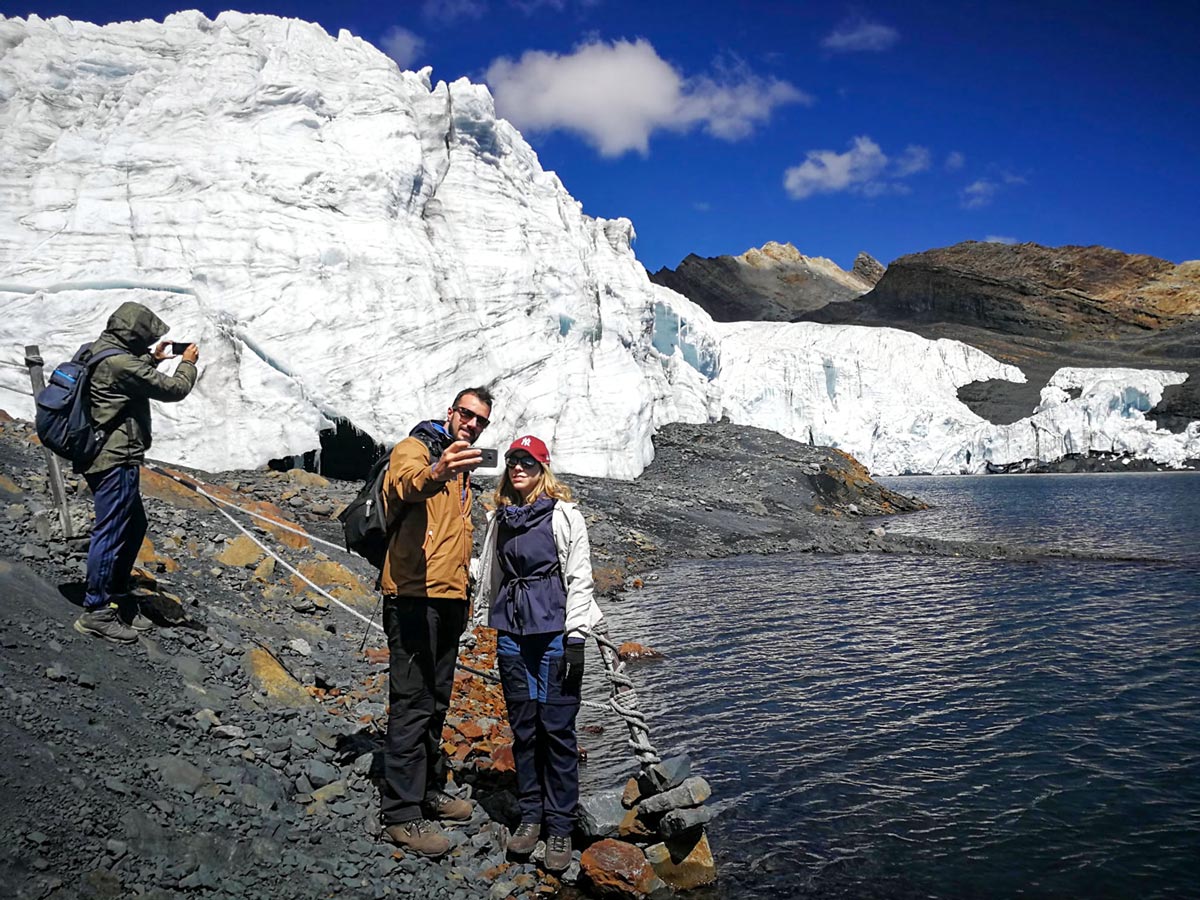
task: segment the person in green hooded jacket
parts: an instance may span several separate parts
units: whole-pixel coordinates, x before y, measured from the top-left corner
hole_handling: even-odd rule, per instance
[[[120,643],[135,642],[139,631],[152,626],[137,610],[136,603],[120,603],[128,596],[129,578],[148,526],[140,492],[140,468],[152,441],[150,401],[178,402],[188,395],[197,380],[198,345],[188,344],[173,376],[156,369],[159,362],[172,357],[170,341],[157,342],[170,329],[154,312],[138,302],[125,302],[110,317],[104,331],[90,348],[93,354],[112,349],[124,351],[98,362],[92,373],[89,388],[90,413],[95,426],[104,436],[98,455],[82,472],[95,498],[95,524],[89,546],[84,611],[74,624],[76,631]]]

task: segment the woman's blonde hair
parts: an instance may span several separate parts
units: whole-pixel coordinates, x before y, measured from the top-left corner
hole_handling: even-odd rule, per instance
[[[497,507],[512,505],[519,506],[532,503],[544,496],[548,496],[556,500],[569,501],[573,498],[571,491],[563,482],[559,481],[547,465],[540,464],[540,471],[528,499],[523,498],[510,481],[507,463],[502,470],[499,482],[493,496],[494,501]]]

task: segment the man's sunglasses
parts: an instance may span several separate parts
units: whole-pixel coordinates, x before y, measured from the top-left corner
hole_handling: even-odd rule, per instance
[[[523,456],[514,456],[506,458],[506,466],[511,469],[514,468],[520,468],[526,471],[530,471],[541,466],[532,456]]]
[[[481,428],[486,428],[490,423],[489,418],[462,406],[456,406],[453,411],[459,414],[464,420],[469,421],[472,419],[476,420]]]

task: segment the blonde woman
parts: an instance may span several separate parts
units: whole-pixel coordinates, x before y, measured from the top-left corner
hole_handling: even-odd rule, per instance
[[[514,744],[521,822],[509,841],[508,852],[515,857],[528,857],[543,836],[546,843],[544,866],[549,871],[562,871],[570,865],[572,832],[578,799],[578,760],[575,724],[580,705],[585,639],[604,618],[594,598],[587,527],[567,488],[552,474],[548,449],[539,438],[529,435],[515,439],[508,449],[484,543],[477,601],[498,633],[498,663]]]

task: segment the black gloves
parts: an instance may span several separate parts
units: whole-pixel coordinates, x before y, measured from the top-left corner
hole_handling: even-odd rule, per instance
[[[563,689],[565,693],[576,694],[580,692],[583,678],[585,651],[585,644],[581,642],[567,642],[564,653],[563,680]]]

